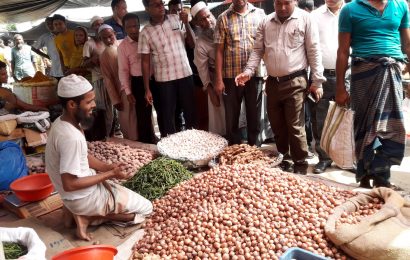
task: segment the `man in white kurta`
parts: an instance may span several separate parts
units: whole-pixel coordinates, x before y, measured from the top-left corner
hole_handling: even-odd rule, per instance
[[[82,129],[92,125],[92,112],[95,107],[95,96],[92,86],[85,78],[72,74],[60,80],[57,93],[63,106],[63,114],[54,123],[48,137],[45,154],[46,170],[55,188],[59,193],[62,199],[67,213],[71,213],[77,225],[77,237],[86,240],[91,240],[91,236],[86,231],[89,224],[101,223],[108,220],[133,224],[142,223],[143,217],[150,214],[153,208],[151,202],[134,192],[109,180],[116,179],[128,179],[132,174],[125,172],[123,165],[109,164],[103,162],[88,154],[87,143]]]
[[[215,65],[215,54],[214,33],[216,22],[215,18],[209,10],[205,3],[201,1],[194,5],[191,9],[191,13],[194,18],[195,23],[202,29],[195,43],[194,58],[194,62],[198,70],[198,73],[204,87],[208,92],[208,106],[209,124],[208,128],[210,132],[213,132],[224,136],[226,132],[225,123],[225,111],[222,97],[217,95],[213,88]]]

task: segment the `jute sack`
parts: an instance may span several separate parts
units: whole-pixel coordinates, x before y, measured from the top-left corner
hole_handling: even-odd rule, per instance
[[[353,127],[354,121],[354,111],[337,105],[334,101],[330,101],[328,112],[325,120],[320,143],[321,147],[335,163],[338,166],[343,169],[350,169],[354,167],[355,161],[355,152],[354,131]]]
[[[350,199],[345,203],[335,209],[333,214],[329,217],[325,226],[325,234],[333,243],[349,255],[357,259],[375,260],[398,259],[406,260],[410,259],[410,202],[406,200],[396,192],[387,188],[376,188],[367,193],[364,193]],[[354,212],[361,206],[372,202],[373,198],[381,198],[386,202],[377,213],[364,218],[357,224],[341,224],[336,228],[336,222],[344,212]]]

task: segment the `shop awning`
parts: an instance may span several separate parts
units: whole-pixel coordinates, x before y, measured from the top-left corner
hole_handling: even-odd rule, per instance
[[[110,6],[111,0],[10,0],[6,1],[0,1],[0,23],[17,23],[37,20],[48,16],[60,8],[76,8],[81,7],[104,6]]]

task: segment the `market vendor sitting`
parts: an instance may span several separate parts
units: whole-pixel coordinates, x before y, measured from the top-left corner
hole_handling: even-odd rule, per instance
[[[63,106],[63,114],[55,120],[48,137],[45,154],[46,170],[50,177],[55,188],[59,192],[65,207],[65,224],[73,217],[77,225],[77,237],[86,240],[91,240],[91,236],[86,231],[89,224],[99,224],[106,221],[123,222],[130,224],[137,224],[142,222],[145,216],[151,214],[153,207],[150,201],[138,194],[109,180],[116,179],[126,179],[130,176],[123,165],[107,164],[87,153],[87,144],[83,130],[90,126],[93,121],[92,113],[96,106],[95,101],[95,94],[90,83],[83,77],[72,74],[59,80],[57,93]]]
[[[3,87],[2,88],[2,84],[6,84],[8,81],[8,76],[7,67],[6,63],[0,61],[0,115],[4,114],[13,113],[17,110],[24,111],[31,111],[35,112],[40,111],[47,111],[47,108],[26,103],[17,98],[10,90]]]

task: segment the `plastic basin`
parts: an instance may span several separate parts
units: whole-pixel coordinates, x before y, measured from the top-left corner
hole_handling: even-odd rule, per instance
[[[50,195],[54,188],[49,177],[45,172],[40,174],[35,174],[23,177],[16,180],[11,183],[10,187],[14,192],[17,197],[22,201],[38,201],[46,198]]]
[[[109,245],[92,245],[90,246],[85,246],[72,249],[64,251],[57,255],[52,257],[52,260],[95,260],[113,260],[118,251],[117,251],[116,247]]]
[[[278,259],[283,260],[325,260],[330,259],[323,256],[318,255],[303,249],[297,247],[294,247],[290,248]]]

